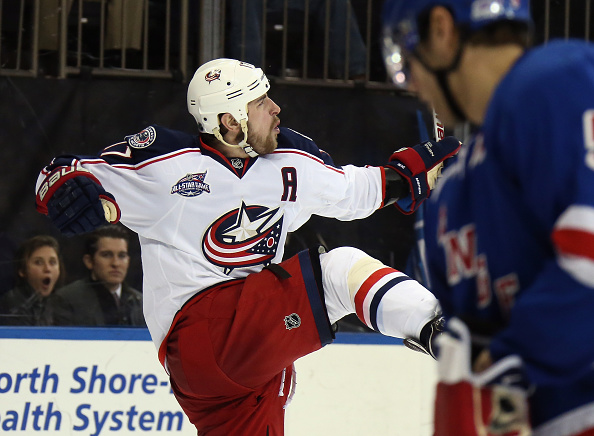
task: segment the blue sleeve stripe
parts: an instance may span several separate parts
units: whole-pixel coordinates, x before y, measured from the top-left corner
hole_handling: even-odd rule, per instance
[[[371,302],[369,311],[370,321],[374,330],[380,332],[377,322],[377,313],[379,305],[382,299],[387,292],[393,287],[400,283],[405,281],[412,280],[409,276],[399,276],[389,281],[382,286],[374,295]]]

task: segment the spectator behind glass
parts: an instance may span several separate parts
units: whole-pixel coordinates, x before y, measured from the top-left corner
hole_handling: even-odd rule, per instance
[[[89,273],[87,277],[68,284],[53,295],[50,301],[49,308],[52,325],[105,326],[115,325],[132,326],[146,326],[142,311],[142,294],[129,286],[124,282],[128,271],[129,263],[128,247],[129,243],[129,234],[123,227],[111,225],[99,228],[86,236],[84,248],[83,262]]]
[[[15,257],[16,287],[2,295],[0,299],[0,323],[7,325],[47,325],[48,322],[45,315],[48,298],[56,288],[62,282],[64,270],[58,242],[55,238],[45,235],[39,235],[31,238],[22,243],[18,249]]]
[[[364,79],[366,64],[366,48],[360,32],[356,17],[350,1],[340,0],[330,0],[330,17],[328,21],[329,31],[329,51],[328,56],[330,72],[333,78],[344,78],[346,52],[347,26],[347,16],[350,12],[348,33],[349,43],[349,50],[348,79]],[[234,0],[228,2],[230,22],[228,51],[231,58],[240,59],[255,65],[262,65],[262,6],[263,0]],[[326,16],[327,0],[309,0],[308,6],[309,14],[319,29],[326,29]],[[269,13],[283,13],[285,0],[267,0],[265,10]],[[288,10],[305,12],[306,0],[288,0]],[[245,5],[245,22],[244,19],[244,3]]]

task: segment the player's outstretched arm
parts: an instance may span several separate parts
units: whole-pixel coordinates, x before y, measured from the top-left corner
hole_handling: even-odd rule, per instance
[[[68,165],[58,165],[54,164],[47,167],[41,173],[36,194],[36,205],[39,212],[47,215],[63,234],[69,236],[89,232],[102,225],[109,223],[117,223],[120,218],[120,210],[113,195],[105,191],[98,179],[91,173],[75,162]]]
[[[461,142],[455,137],[449,136],[439,141],[427,141],[410,148],[403,148],[393,153],[386,167],[386,194],[384,205],[395,203],[396,207],[405,214],[410,214],[417,210],[422,202],[429,197],[444,164],[445,160],[457,154],[461,146]]]

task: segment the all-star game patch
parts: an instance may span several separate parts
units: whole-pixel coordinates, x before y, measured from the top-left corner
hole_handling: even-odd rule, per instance
[[[151,145],[155,141],[156,137],[156,132],[153,126],[149,126],[140,132],[134,135],[126,136],[125,139],[128,143],[130,147],[138,149],[145,148]]]
[[[210,193],[210,186],[204,182],[207,172],[202,173],[188,174],[182,178],[173,186],[172,185],[171,194],[177,194],[181,195],[185,197],[194,197],[199,195],[205,192]]]

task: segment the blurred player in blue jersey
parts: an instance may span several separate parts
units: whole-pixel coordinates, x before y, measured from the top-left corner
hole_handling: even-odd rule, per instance
[[[440,338],[439,371],[435,421],[436,435],[521,435],[594,436],[594,205],[594,47],[580,41],[553,41],[544,46],[530,48],[532,28],[529,4],[527,0],[388,0],[384,9],[386,64],[395,82],[413,91],[435,109],[447,127],[464,120],[475,126],[473,137],[443,173],[443,180],[424,205],[426,246],[430,288],[441,302],[449,332]]]
[[[384,334],[408,339],[432,355],[432,338],[439,330],[440,310],[436,298],[421,284],[353,247],[340,247],[327,252],[318,246],[283,260],[286,235],[300,227],[314,214],[345,220],[361,219],[392,203],[405,213],[413,213],[432,191],[444,161],[460,149],[460,141],[451,137],[438,142],[427,142],[395,152],[384,165],[360,167],[351,165],[339,166],[309,138],[280,125],[280,108],[268,95],[270,84],[260,68],[234,59],[216,59],[199,67],[188,87],[187,107],[197,122],[199,136],[152,125],[104,149],[98,156],[60,156],[42,170],[37,185],[37,205],[64,234],[85,233],[104,223],[120,221],[138,234],[142,250],[144,315],[161,362],[169,373],[176,398],[201,436],[282,436],[285,410],[295,390],[293,361],[333,341],[333,323],[348,314],[356,313],[366,325]]]

